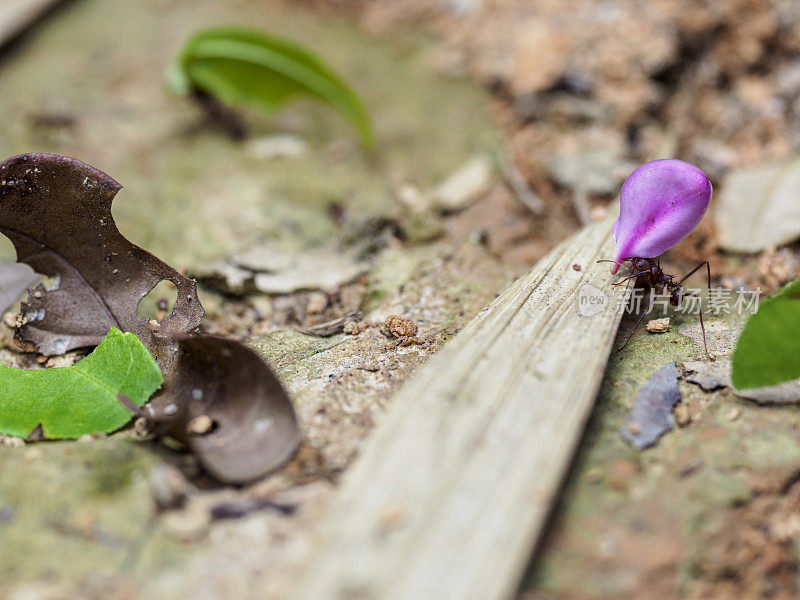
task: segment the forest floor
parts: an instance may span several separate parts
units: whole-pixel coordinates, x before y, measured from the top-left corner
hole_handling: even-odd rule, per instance
[[[290,465],[261,482],[238,489],[220,487],[201,475],[193,457],[137,438],[133,429],[82,441],[0,446],[0,597],[10,600],[96,598],[281,598],[308,555],[314,531],[342,476],[398,387],[497,294],[559,242],[608,210],[625,177],[639,162],[674,155],[702,166],[721,193],[731,169],[786,159],[800,146],[800,34],[786,30],[800,20],[790,1],[728,0],[709,2],[462,0],[337,1],[83,0],[67,3],[0,56],[0,157],[36,150],[74,156],[107,172],[125,186],[113,204],[121,233],[182,271],[200,278],[206,331],[243,339],[273,366],[295,401],[304,432],[303,447]],[[796,598],[800,591],[800,413],[795,406],[762,406],[736,397],[704,357],[696,317],[673,312],[669,333],[638,332],[610,361],[598,403],[545,540],[535,555],[519,600],[634,598]],[[378,144],[373,154],[363,152],[354,133],[329,109],[304,101],[285,109],[271,122],[246,112],[247,140],[233,141],[187,100],[170,96],[162,80],[182,40],[202,25],[243,22],[294,37],[323,54],[362,94],[375,122]],[[707,258],[717,286],[773,291],[798,272],[798,245],[748,256],[721,251],[713,208],[698,230],[666,257],[667,272],[684,272]],[[621,438],[620,427],[642,383],[672,360],[683,372],[676,428],[649,450],[636,451]],[[711,350],[724,371],[746,315],[710,316],[706,324]],[[156,511],[151,493],[165,477],[164,462],[179,469],[190,483],[188,500],[180,510]],[[37,357],[18,353],[5,320],[0,325],[0,364],[38,367]],[[246,263],[254,273],[275,268],[275,256],[294,256],[262,290],[237,278]],[[418,326],[415,344],[400,345],[384,324],[394,314]],[[322,338],[319,326],[338,319],[343,327]],[[161,287],[140,310],[153,314]],[[717,377],[704,390],[691,374]],[[258,511],[246,508],[264,498],[273,503]],[[1,258],[12,259],[11,245],[3,240]],[[625,318],[618,345],[635,322]]]

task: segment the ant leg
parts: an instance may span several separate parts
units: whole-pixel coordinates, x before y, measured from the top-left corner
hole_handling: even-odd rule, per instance
[[[685,280],[696,272],[704,266],[708,267],[707,268],[708,282],[708,286],[710,289],[711,285],[710,266],[707,260],[698,265],[677,282],[678,285],[681,285]]]
[[[676,283],[680,286],[683,281],[703,267],[706,266],[707,270],[707,277],[708,289],[712,288],[711,287],[710,263],[706,260],[701,263],[692,270]],[[714,360],[707,347],[706,336],[704,326],[702,310],[702,306],[700,304],[698,312],[702,331],[705,352],[709,360]],[[698,297],[697,294],[685,294]]]
[[[629,335],[624,344],[620,347],[616,349],[616,352],[620,352],[627,346],[635,332],[638,328],[642,321],[644,317],[649,311],[649,309],[643,312],[639,318],[634,328]]]
[[[703,337],[704,347],[705,352],[709,360],[714,361],[715,357],[710,354],[707,347],[706,335],[704,325],[703,318],[702,307],[701,307],[698,314],[699,314],[701,329]]]
[[[703,317],[702,306],[699,305],[698,313],[700,322],[703,339],[704,347],[705,352],[709,360],[714,361],[715,357],[710,354],[707,347],[706,335],[704,325]],[[685,294],[685,296],[691,296],[699,298],[698,294],[691,293]]]
[[[646,314],[650,313],[653,306],[653,299],[651,294],[650,300],[650,304],[639,317],[632,331],[631,331],[623,345],[615,350],[615,352],[622,351],[628,344],[637,330],[643,319]]]

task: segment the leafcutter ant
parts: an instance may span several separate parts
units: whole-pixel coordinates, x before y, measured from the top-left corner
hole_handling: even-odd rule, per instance
[[[623,279],[612,284],[616,286],[621,285],[630,279],[637,278],[637,283],[647,289],[651,289],[656,294],[662,294],[665,290],[669,295],[671,305],[676,307],[680,305],[684,297],[692,296],[698,297],[696,293],[686,292],[681,285],[689,277],[705,266],[707,270],[708,286],[712,286],[709,261],[704,261],[690,271],[679,280],[675,281],[675,276],[666,274],[660,266],[660,262],[651,258],[634,257],[625,259],[621,262],[605,259],[596,261],[615,263],[621,267],[628,261],[631,265],[632,273]],[[700,305],[698,311],[705,352],[710,361],[715,359],[708,351],[702,311]],[[650,309],[643,312],[625,342],[617,351],[624,349]]]

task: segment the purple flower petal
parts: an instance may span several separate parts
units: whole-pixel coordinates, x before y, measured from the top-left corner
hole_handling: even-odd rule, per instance
[[[647,163],[636,169],[626,180],[622,187],[620,203],[620,215],[613,228],[616,245],[613,259],[620,262],[633,257],[655,258],[682,240],[697,226],[707,209],[712,193],[711,183],[703,172],[694,166],[680,160],[666,159]],[[618,265],[613,265],[612,273],[617,273]]]

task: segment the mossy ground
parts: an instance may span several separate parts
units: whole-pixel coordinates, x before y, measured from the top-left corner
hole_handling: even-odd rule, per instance
[[[624,351],[612,355],[597,404],[551,526],[522,592],[525,599],[586,598],[760,597],[797,566],[800,555],[790,540],[767,536],[758,540],[751,530],[775,528],[775,520],[787,517],[761,513],[764,501],[783,502],[800,472],[800,411],[795,407],[765,407],[737,398],[727,387],[710,393],[682,380],[680,387],[691,421],[666,435],[652,448],[638,452],[624,441],[618,431],[642,384],[657,370],[671,361],[706,360],[701,346],[676,332],[682,322],[694,324],[692,315],[673,315],[673,328],[668,334],[637,333]],[[730,316],[706,321],[715,330],[740,328],[744,317]],[[633,322],[629,317],[622,326],[617,345],[624,341]],[[740,564],[744,545],[753,545],[753,559]],[[775,597],[791,598],[790,586]],[[733,346],[727,348],[717,360],[726,360]],[[776,564],[764,566],[768,556]]]

